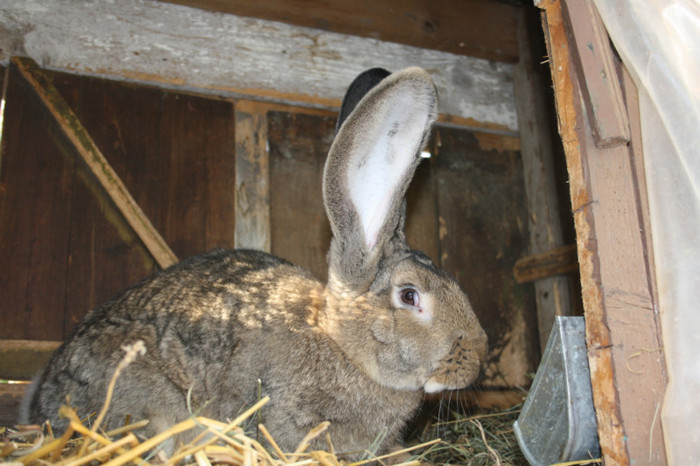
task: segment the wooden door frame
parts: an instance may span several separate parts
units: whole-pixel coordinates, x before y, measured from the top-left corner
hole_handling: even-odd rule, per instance
[[[595,76],[586,73],[594,70],[575,66],[575,52],[582,55],[593,46],[572,33],[564,9],[575,2],[560,0],[541,0],[538,5],[543,11],[543,23],[554,87],[560,133],[563,141],[569,176],[572,209],[574,213],[586,325],[588,354],[601,449],[606,465],[666,464],[666,459],[660,417],[660,409],[667,382],[655,292],[655,283],[641,139],[637,90],[626,69],[620,62],[610,80],[621,87],[623,104],[615,110],[628,119],[630,141],[607,146],[596,140],[595,124],[606,124],[599,115],[587,110],[586,99]],[[591,0],[581,3],[591,11],[593,24],[601,24]],[[615,97],[604,97],[615,105]],[[572,18],[578,22],[580,15]]]

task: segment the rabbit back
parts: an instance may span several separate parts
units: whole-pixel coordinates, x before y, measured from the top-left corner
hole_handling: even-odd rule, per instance
[[[380,387],[350,361],[342,350],[317,328],[316,316],[325,304],[324,285],[300,268],[260,251],[216,251],[186,260],[129,289],[115,299],[89,313],[70,338],[60,347],[39,379],[30,404],[29,421],[39,423],[49,419],[59,432],[68,422],[58,417],[58,410],[68,396],[81,418],[100,411],[112,373],[124,354],[122,346],[142,339],[147,353],[136,359],[118,378],[105,424],[107,428],[122,425],[127,414],[133,419],[150,419],[143,435],[154,435],[195,413],[216,419],[231,419],[256,402],[261,394],[272,398],[262,411],[263,421],[281,446],[292,451],[307,432],[324,420],[330,420],[332,438],[353,440],[335,445],[340,451],[363,450],[381,435],[391,434],[388,442],[396,442],[400,431],[387,432],[386,426],[405,421],[420,403],[420,393]],[[188,441],[187,434],[177,441]]]

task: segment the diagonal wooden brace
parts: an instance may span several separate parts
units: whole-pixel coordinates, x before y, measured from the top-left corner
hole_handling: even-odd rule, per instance
[[[67,103],[54,86],[49,78],[32,59],[23,57],[13,57],[12,62],[58,124],[60,128],[74,147],[81,160],[85,163],[130,226],[140,239],[161,268],[166,268],[179,260],[133,198],[126,187]]]

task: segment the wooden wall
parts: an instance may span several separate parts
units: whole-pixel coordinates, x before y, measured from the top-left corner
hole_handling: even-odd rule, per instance
[[[19,76],[13,71],[10,80],[0,184],[0,295],[5,297],[0,305],[0,339],[62,340],[84,313],[125,287],[153,272],[158,267],[93,180]],[[438,126],[430,144],[433,157],[422,162],[408,195],[407,237],[411,246],[424,251],[456,277],[467,293],[490,338],[492,352],[484,383],[488,387],[526,385],[539,357],[533,285],[516,285],[511,272],[515,261],[528,253],[527,213],[520,154],[510,138],[503,140],[469,130]],[[92,78],[53,73],[54,82],[153,224],[180,259],[216,247],[233,247],[235,226],[235,101],[211,99]],[[324,160],[333,138],[335,115],[329,112],[284,108],[266,112],[269,152],[271,252],[312,270],[320,279],[326,279],[326,252],[331,236],[321,197],[321,180]]]
[[[0,289],[2,304],[0,338],[15,339],[62,340],[85,312],[155,270],[154,262],[100,189],[96,189],[87,170],[79,163],[53,121],[13,72],[9,84],[3,143],[0,201]],[[70,75],[54,74],[54,82],[94,139],[136,200],[178,256],[182,257],[232,243],[234,210],[233,199],[233,109],[229,103]]]

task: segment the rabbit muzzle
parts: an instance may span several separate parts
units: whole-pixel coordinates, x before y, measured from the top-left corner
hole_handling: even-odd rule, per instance
[[[472,384],[479,374],[482,363],[486,357],[487,349],[487,341],[485,333],[481,329],[477,336],[470,338],[460,334],[456,339],[448,354],[439,362],[437,367],[424,386],[425,393],[435,393],[446,390],[453,390],[465,388]]]

